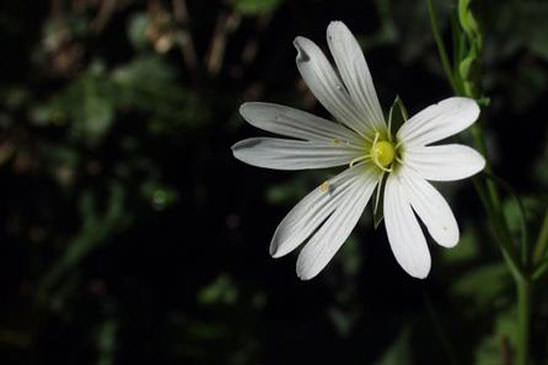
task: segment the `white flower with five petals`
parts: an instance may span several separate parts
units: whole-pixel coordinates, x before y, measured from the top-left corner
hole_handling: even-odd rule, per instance
[[[338,122],[333,122],[296,109],[269,103],[244,103],[239,111],[247,122],[258,128],[296,139],[286,139],[262,137],[246,139],[235,144],[232,148],[235,157],[248,164],[271,169],[288,170],[312,169],[348,165],[346,170],[325,182],[310,193],[289,212],[276,229],[270,247],[272,257],[280,257],[290,252],[307,240],[297,259],[297,274],[302,280],[311,279],[323,269],[346,240],[357,223],[376,188],[378,198],[384,186],[383,205],[384,221],[390,246],[397,261],[406,272],[417,278],[425,278],[430,271],[431,259],[426,240],[416,216],[421,219],[432,238],[441,246],[452,247],[459,242],[459,229],[455,218],[446,200],[428,181],[451,181],[471,177],[485,167],[485,159],[472,148],[460,144],[430,145],[464,130],[476,121],[480,111],[474,99],[452,97],[430,106],[408,119],[393,136],[385,121],[365,58],[356,39],[342,22],[330,23],[327,32],[328,45],[337,67],[337,73],[317,45],[304,37],[296,37],[294,44],[298,51],[296,62],[302,76],[314,95]]]

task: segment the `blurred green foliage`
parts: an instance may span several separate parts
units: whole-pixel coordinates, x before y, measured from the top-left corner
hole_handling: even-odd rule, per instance
[[[0,118],[1,244],[0,359],[1,363],[110,364],[140,363],[285,364],[316,361],[354,364],[507,363],[512,357],[515,332],[511,280],[490,237],[485,217],[469,183],[441,185],[455,210],[463,233],[459,247],[449,250],[432,246],[434,268],[430,278],[422,283],[407,277],[394,262],[383,229],[373,230],[371,214],[366,214],[355,233],[324,272],[312,282],[299,282],[294,274],[294,257],[274,261],[268,257],[268,243],[276,226],[286,212],[313,187],[338,171],[334,170],[292,174],[255,169],[233,160],[229,147],[239,139],[260,133],[246,125],[236,113],[243,100],[273,101],[325,114],[298,80],[291,41],[297,34],[309,37],[326,49],[325,32],[329,20],[342,19],[356,33],[366,52],[382,104],[388,110],[397,93],[411,113],[450,95],[431,36],[426,3],[401,0],[349,1],[236,0],[232,1],[154,0],[55,0],[40,2],[4,1],[0,7],[0,37],[4,46],[0,84]],[[524,202],[532,241],[548,206],[548,127],[543,103],[548,94],[548,4],[543,1],[485,1],[471,1],[484,29],[484,89],[492,101],[485,114],[496,172],[516,187],[518,197]],[[548,304],[546,282],[539,280],[534,311],[534,356],[539,362],[547,357]],[[451,21],[457,13],[453,2],[435,1],[448,45],[451,41]],[[505,213],[517,240],[520,215],[514,197],[505,195]]]
[[[282,1],[280,0],[263,0],[259,1],[253,0],[236,0],[234,6],[235,4],[235,10],[245,15],[255,15],[266,14],[270,13],[274,11],[281,5]]]

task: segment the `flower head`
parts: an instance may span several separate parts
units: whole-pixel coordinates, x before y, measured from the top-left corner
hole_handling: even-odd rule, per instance
[[[384,186],[383,205],[384,221],[390,246],[397,261],[406,272],[417,278],[425,278],[429,273],[431,262],[426,240],[415,215],[421,219],[435,242],[446,247],[452,247],[459,242],[459,229],[452,211],[444,198],[428,181],[452,181],[472,176],[484,168],[485,159],[472,148],[459,144],[429,145],[468,128],[478,118],[480,110],[474,100],[460,97],[452,97],[430,106],[408,119],[394,136],[385,120],[366,61],[357,41],[345,25],[337,21],[330,24],[327,30],[328,45],[337,67],[338,74],[318,46],[306,38],[298,37],[293,41],[298,53],[296,61],[299,71],[314,95],[338,122],[333,122],[296,109],[269,103],[244,103],[239,110],[243,118],[255,127],[295,139],[287,139],[264,137],[246,139],[235,144],[232,148],[235,157],[251,165],[267,168],[285,170],[315,169],[346,165],[348,168],[319,186],[298,203],[281,222],[275,232],[270,247],[272,257],[284,256],[307,240],[297,259],[297,274],[302,279],[309,279],[317,275],[328,263],[350,234],[376,190],[378,199]]]

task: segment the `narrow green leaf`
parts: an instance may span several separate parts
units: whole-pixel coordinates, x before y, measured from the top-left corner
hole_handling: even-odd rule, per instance
[[[236,10],[245,15],[256,15],[273,12],[281,5],[282,1],[280,0],[237,0],[235,3]]]

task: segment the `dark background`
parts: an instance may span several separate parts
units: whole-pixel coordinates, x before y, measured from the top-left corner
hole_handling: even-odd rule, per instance
[[[428,279],[420,281],[407,276],[392,257],[383,226],[374,231],[368,209],[351,238],[324,271],[312,281],[302,282],[295,276],[295,253],[276,261],[268,256],[268,244],[279,221],[299,199],[336,171],[282,172],[249,167],[233,158],[229,147],[242,138],[265,134],[244,123],[237,110],[243,100],[271,101],[326,115],[298,76],[292,39],[302,34],[326,49],[325,31],[330,20],[343,20],[361,41],[384,110],[399,94],[412,114],[451,95],[432,40],[426,2],[411,0],[343,1],[297,0],[172,1],[108,0],[3,1],[0,7],[0,364],[285,364],[308,363],[373,364],[501,364],[512,359],[515,336],[513,283],[490,236],[484,213],[470,181],[439,185],[455,211],[463,235],[459,246],[451,251],[432,244],[433,268]],[[544,1],[491,1],[479,1],[477,8],[486,39],[483,75],[485,94],[492,102],[483,112],[496,173],[510,182],[526,203],[532,228],[547,205],[548,163],[546,102],[548,95],[548,4]],[[546,364],[548,306],[545,283],[540,283],[535,294],[533,353],[538,364]],[[447,45],[451,45],[450,18],[455,14],[455,1],[436,1]],[[517,208],[509,197],[504,207],[513,232],[517,232]]]

